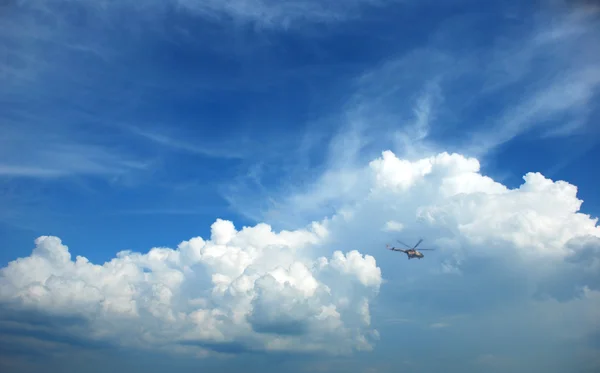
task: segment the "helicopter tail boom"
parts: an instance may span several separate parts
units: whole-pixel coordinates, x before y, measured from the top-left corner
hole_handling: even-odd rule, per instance
[[[388,250],[401,252],[406,253],[407,253],[408,250],[401,249],[393,247],[391,247],[388,245],[386,245],[386,247]]]

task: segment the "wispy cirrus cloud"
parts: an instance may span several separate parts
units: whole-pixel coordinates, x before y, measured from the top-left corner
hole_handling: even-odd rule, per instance
[[[58,127],[46,122],[35,123],[28,123],[24,122],[9,124],[5,121],[2,127],[4,136],[0,140],[0,175],[14,177],[26,177],[53,178],[80,175],[112,176],[132,172],[146,170],[151,164],[150,160],[141,158],[115,146],[111,147],[101,143],[92,143],[91,134],[82,134],[80,130],[71,132],[62,125]]]
[[[166,131],[163,127],[161,130],[145,129],[134,126],[121,126],[124,130],[147,140],[158,145],[180,152],[195,154],[212,158],[235,159],[243,159],[250,156],[250,149],[255,149],[257,144],[250,145],[251,140],[245,140],[239,137],[235,137],[231,144],[227,144],[221,141],[213,142],[198,138],[194,138],[190,143],[185,140],[186,136],[180,134],[173,136],[164,133]]]
[[[226,17],[244,21],[251,21],[265,27],[288,28],[292,27],[299,23],[311,22],[326,23],[344,21],[358,17],[364,7],[374,7],[396,2],[400,0],[356,0],[340,2],[333,0],[290,0],[286,1],[268,0],[234,0],[230,1],[208,0],[177,0],[176,3],[194,12],[213,18],[221,18]]]
[[[96,18],[110,20],[108,13],[128,9],[136,11],[140,16],[151,18],[166,12],[180,12],[203,18],[208,21],[231,21],[235,24],[250,22],[261,28],[276,29],[299,30],[299,26],[310,24],[329,24],[342,22],[359,18],[365,10],[383,7],[387,5],[402,3],[402,0],[354,0],[341,2],[333,0],[288,0],[284,1],[268,0],[231,0],[227,1],[211,0],[150,0],[142,3],[133,1],[126,1],[115,4],[106,1],[94,2],[89,2],[77,0],[59,0],[32,4],[18,4],[18,6],[34,10],[40,14],[50,15],[63,4],[94,12]]]
[[[289,171],[290,184],[268,195],[276,202],[269,207],[244,202],[242,198],[232,198],[240,211],[247,211],[250,216],[279,216],[272,220],[275,225],[287,219],[306,221],[341,204],[362,187],[361,176],[354,165],[369,158],[382,149],[391,149],[410,160],[442,150],[463,152],[483,159],[504,144],[522,135],[538,132],[532,136],[539,138],[551,136],[571,137],[589,134],[593,130],[590,119],[598,101],[600,52],[594,46],[600,44],[600,26],[594,13],[557,6],[545,6],[527,18],[531,13],[513,15],[526,21],[522,26],[509,28],[503,33],[485,35],[490,41],[470,48],[456,46],[456,40],[465,39],[474,44],[466,33],[466,26],[481,21],[475,16],[461,16],[449,19],[433,30],[428,44],[398,54],[383,61],[355,79],[352,92],[334,119],[340,126],[326,141],[325,158],[308,179],[298,183],[295,173],[307,175],[296,170]],[[316,148],[303,145],[307,155]],[[288,211],[283,218],[276,211]],[[322,137],[317,137],[319,145],[323,143]]]
[[[566,136],[579,132],[586,123],[584,119],[589,113],[590,106],[600,87],[600,68],[589,68],[584,70],[572,71],[552,80],[539,89],[527,96],[523,102],[508,110],[492,125],[491,129],[481,132],[474,137],[471,152],[475,154],[483,155],[488,151],[511,140],[522,133],[529,132],[537,127],[543,135]],[[553,119],[557,117],[561,119],[556,123]]]
[[[0,37],[0,49],[8,58],[0,62],[0,72],[4,83],[0,90],[0,104],[11,109],[0,113],[0,127],[21,138],[3,149],[2,173],[6,175],[48,178],[73,174],[109,175],[143,168],[152,152],[140,152],[140,146],[123,151],[124,133],[165,149],[213,158],[242,159],[250,155],[258,159],[256,149],[259,142],[263,154],[274,142],[265,138],[251,143],[239,130],[224,130],[221,124],[203,120],[202,127],[220,129],[224,132],[207,141],[179,129],[191,121],[178,117],[176,112],[163,115],[168,124],[157,126],[150,125],[151,113],[144,119],[133,120],[131,126],[120,126],[131,113],[153,110],[160,99],[210,100],[209,96],[215,92],[242,90],[257,86],[264,90],[270,83],[265,80],[220,70],[218,78],[197,70],[189,71],[198,79],[190,79],[162,61],[148,65],[145,54],[153,50],[142,46],[158,39],[180,44],[184,39],[171,40],[177,33],[164,28],[160,21],[175,17],[188,17],[210,25],[210,21],[234,19],[252,21],[278,28],[290,22],[345,20],[352,12],[356,17],[362,4],[380,5],[386,3],[378,0],[359,0],[343,6],[333,1],[296,0],[289,2],[253,1],[218,2],[209,0],[197,1],[154,0],[142,3],[128,2],[117,4],[102,2],[91,3],[74,0],[62,0],[42,3],[12,3],[7,5],[5,14],[0,17],[0,26],[4,31]],[[208,46],[199,52],[196,44],[185,38],[193,56],[206,58],[237,55],[243,44],[229,45],[223,50],[221,41],[204,36]],[[31,131],[54,133],[43,140],[24,140]],[[120,15],[135,10],[136,17],[125,23],[114,22]],[[269,75],[269,79],[276,80],[294,72],[280,70]],[[237,33],[222,25],[220,35],[226,38]],[[184,32],[189,24],[178,22],[178,30]],[[125,70],[130,63],[139,67],[134,70]],[[207,50],[219,49],[213,56]],[[80,16],[83,22],[73,22]]]
[[[482,155],[520,135],[535,129],[542,136],[566,136],[585,133],[590,130],[588,118],[598,99],[600,84],[600,52],[592,46],[600,43],[600,25],[595,13],[585,12],[578,9],[552,20],[543,17],[527,39],[519,43],[515,42],[504,51],[498,51],[490,54],[497,57],[487,69],[490,76],[482,93],[490,95],[520,84],[522,92],[514,97],[512,104],[492,120],[488,120],[485,129],[477,132],[471,142],[473,147],[469,150],[474,154]]]
[[[142,29],[151,34],[161,33],[157,23],[142,25],[153,17],[160,17],[165,5],[176,2],[152,1],[143,6],[146,11],[139,13],[139,17],[127,24],[114,23],[120,12],[130,6],[143,7],[133,3],[117,5],[112,3],[63,0],[38,3],[12,2],[6,4],[0,17],[0,54],[7,57],[0,60],[0,73],[3,83],[0,87],[0,176],[14,178],[63,179],[70,176],[94,176],[112,180],[116,177],[127,177],[149,171],[158,164],[162,154],[151,147],[157,145],[171,150],[215,158],[242,158],[246,150],[239,141],[229,147],[217,139],[207,142],[189,136],[183,139],[170,136],[167,128],[151,129],[143,118],[138,121],[143,124],[128,128],[121,126],[122,119],[145,105],[155,106],[156,96],[172,90],[176,83],[162,70],[160,76],[144,69],[147,64],[137,64],[143,68],[130,73],[124,67],[129,59],[140,60],[140,47],[134,42],[141,43],[145,40],[138,34]],[[121,39],[116,37],[118,33],[127,35]],[[134,45],[123,45],[133,41]],[[81,22],[75,21],[79,15]]]
[[[0,62],[0,72],[3,83],[0,90],[0,173],[3,177],[60,178],[77,175],[109,177],[147,170],[152,162],[150,157],[125,148],[114,134],[98,125],[107,110],[101,105],[108,95],[104,96],[103,87],[93,87],[93,80],[102,76],[99,67],[107,68],[101,53],[95,48],[93,40],[86,40],[84,35],[77,41],[77,33],[69,34],[68,11],[62,13],[53,7],[59,4],[50,2],[37,4],[17,2],[8,4],[0,16],[0,26],[3,30],[0,40],[0,53],[5,56]]]

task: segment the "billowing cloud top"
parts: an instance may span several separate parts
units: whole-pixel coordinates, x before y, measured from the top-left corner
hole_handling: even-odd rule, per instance
[[[582,201],[577,198],[577,188],[567,182],[550,180],[538,173],[528,173],[520,187],[511,189],[481,174],[478,160],[460,155],[444,153],[412,162],[398,158],[388,150],[366,167],[356,171],[362,183],[362,194],[350,196],[338,214],[294,231],[273,232],[269,225],[262,224],[237,230],[232,222],[219,219],[212,225],[210,239],[196,237],[180,243],[177,248],[153,248],[146,254],[124,251],[103,265],[93,264],[80,255],[73,259],[67,247],[58,237],[44,236],[37,239],[31,256],[13,261],[0,270],[0,299],[7,309],[26,310],[76,318],[82,322],[65,326],[62,332],[83,333],[91,340],[137,347],[163,349],[205,356],[212,353],[243,352],[325,352],[339,354],[372,349],[380,334],[372,325],[371,304],[381,290],[385,266],[379,267],[375,257],[401,258],[381,249],[385,241],[399,234],[411,237],[426,236],[428,245],[439,250],[426,257],[428,271],[419,269],[421,278],[445,276],[446,286],[458,287],[465,283],[451,279],[469,276],[473,263],[492,263],[489,276],[515,276],[526,281],[520,290],[532,300],[552,296],[559,300],[588,299],[582,307],[588,309],[599,301],[600,230],[595,219],[579,212]],[[593,314],[581,319],[580,334],[585,334],[600,318]],[[477,272],[478,281],[485,281],[486,273]]]

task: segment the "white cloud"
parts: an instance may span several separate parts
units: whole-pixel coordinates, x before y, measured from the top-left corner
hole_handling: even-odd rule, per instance
[[[521,186],[513,190],[481,174],[478,160],[447,152],[412,162],[399,159],[389,150],[359,171],[367,188],[344,203],[350,213],[337,214],[305,229],[275,233],[266,223],[237,230],[232,222],[218,219],[212,226],[210,240],[198,237],[183,242],[175,249],[157,247],[144,254],[126,251],[100,266],[78,256],[74,259],[58,237],[39,237],[32,255],[12,262],[0,271],[0,298],[5,305],[53,314],[84,317],[88,337],[129,345],[208,353],[228,345],[242,350],[347,352],[371,349],[379,336],[370,303],[379,294],[383,275],[388,281],[419,282],[418,288],[407,288],[398,302],[432,312],[444,309],[442,293],[431,303],[410,294],[443,286],[445,294],[468,291],[482,307],[502,302],[505,309],[525,295],[528,306],[519,308],[519,317],[530,318],[560,289],[571,315],[579,315],[581,327],[564,336],[562,326],[569,324],[556,309],[538,324],[553,321],[555,337],[574,338],[589,332],[598,320],[588,308],[598,299],[598,246],[600,231],[597,221],[579,211],[581,204],[576,187],[564,181],[552,181],[537,173],[528,173]],[[382,233],[380,228],[390,221],[403,222],[403,237],[427,237],[421,248],[436,248],[426,254],[426,260],[398,271],[394,254],[382,249],[385,242],[396,232]],[[468,318],[473,323],[499,316],[496,312]],[[521,283],[516,291],[508,282],[514,279]],[[473,303],[461,305],[476,313]]]
[[[339,223],[340,234],[357,224],[381,226],[392,220],[403,222],[406,231],[418,231],[453,230],[450,234],[437,233],[438,241],[446,246],[450,252],[460,249],[451,247],[451,240],[461,239],[476,245],[487,245],[482,254],[495,254],[495,250],[502,250],[501,244],[505,243],[521,254],[533,253],[551,257],[565,257],[570,251],[566,245],[571,239],[588,235],[600,236],[600,228],[596,225],[597,221],[579,211],[582,201],[577,198],[577,187],[564,181],[552,181],[537,173],[529,173],[524,176],[524,184],[516,189],[511,189],[480,173],[480,165],[476,158],[467,158],[458,154],[441,153],[435,156],[411,162],[397,158],[394,153],[385,150],[381,157],[372,161],[367,169],[357,170],[361,175],[369,175],[370,190],[367,195],[353,202],[346,201],[346,205],[354,204],[352,215],[329,226],[332,235],[336,234],[335,228]]]
[[[177,249],[155,248],[146,253],[120,252],[113,260],[102,265],[93,264],[80,255],[73,261],[67,247],[56,237],[46,236],[38,238],[32,256],[12,262],[0,272],[0,299],[6,304],[50,313],[85,317],[91,338],[118,340],[124,345],[139,347],[145,344],[156,347],[166,342],[175,344],[192,341],[202,346],[243,341],[246,349],[277,351],[328,351],[334,353],[345,353],[352,349],[369,349],[377,331],[369,329],[368,302],[377,292],[381,282],[381,274],[373,258],[353,251],[347,253],[335,252],[331,258],[320,257],[310,261],[306,248],[324,239],[326,231],[316,224],[309,230],[275,233],[263,224],[237,231],[231,222],[218,219],[213,225],[211,239],[207,241],[199,237],[181,243]]]
[[[403,230],[403,226],[404,227],[402,223],[395,221],[391,220],[387,222],[386,222],[383,228],[384,231],[391,232],[399,232]]]

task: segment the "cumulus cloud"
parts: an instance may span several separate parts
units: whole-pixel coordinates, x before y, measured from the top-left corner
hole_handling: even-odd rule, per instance
[[[392,220],[386,222],[384,227],[383,230],[388,231],[394,231],[398,232],[402,231],[403,227],[402,223],[397,222]]]
[[[154,248],[145,254],[125,251],[103,265],[95,265],[79,255],[73,260],[67,246],[57,237],[45,236],[37,238],[31,256],[14,261],[0,271],[0,298],[5,306],[29,309],[52,314],[76,316],[86,320],[90,339],[118,341],[127,346],[177,344],[190,346],[192,342],[203,351],[215,350],[214,344],[241,343],[242,348],[250,350],[289,351],[326,351],[334,353],[345,353],[353,349],[369,349],[378,332],[369,328],[368,303],[377,294],[382,276],[373,257],[360,255],[356,250],[347,253],[335,252],[330,258],[320,257],[310,260],[307,247],[325,239],[327,231],[317,223],[307,230],[275,233],[265,223],[238,231],[231,222],[218,219],[213,225],[210,241],[197,237],[181,243],[176,249]]]
[[[577,197],[577,187],[565,181],[553,181],[536,172],[527,173],[523,178],[524,183],[516,189],[511,189],[487,176],[481,174],[479,160],[456,154],[443,153],[411,162],[397,157],[392,151],[386,151],[365,168],[354,171],[369,188],[366,194],[344,202],[346,209],[334,218],[328,227],[332,230],[339,226],[340,233],[355,224],[393,228],[401,227],[405,230],[433,231],[441,228],[452,230],[452,234],[439,234],[440,239],[465,239],[475,244],[485,244],[487,248],[481,253],[493,253],[493,247],[498,244],[506,243],[518,250],[546,255],[566,255],[570,250],[564,245],[571,239],[588,235],[597,236],[600,232],[596,224],[597,220],[579,211],[583,201]]]
[[[212,226],[210,239],[195,237],[174,248],[154,248],[147,253],[125,251],[101,266],[79,256],[74,258],[58,237],[39,237],[31,256],[13,261],[0,271],[0,299],[6,307],[80,318],[90,339],[194,353],[202,355],[220,352],[313,352],[346,353],[373,348],[379,336],[371,306],[378,293],[386,291],[383,280],[419,281],[419,287],[388,291],[402,297],[394,304],[417,305],[423,310],[453,312],[448,302],[455,301],[459,290],[471,295],[461,300],[460,311],[474,312],[493,305],[532,304],[529,313],[565,293],[571,316],[586,314],[577,333],[589,333],[599,319],[588,311],[597,302],[600,229],[596,219],[582,213],[576,187],[564,181],[553,181],[538,173],[526,173],[523,184],[512,189],[482,174],[478,160],[457,154],[442,153],[415,161],[402,160],[389,150],[358,171],[365,185],[362,195],[354,195],[344,203],[345,210],[300,230],[275,232],[266,223],[238,230],[232,222],[218,219]],[[399,270],[396,254],[383,250],[384,243],[400,233],[381,231],[385,227],[402,227],[403,240],[422,236],[427,238],[421,246],[437,249],[426,253],[426,260]],[[566,321],[556,311],[544,319],[556,326]],[[440,290],[435,297],[421,295],[435,287]],[[428,324],[435,328],[446,324]]]
[[[577,197],[577,187],[565,181],[553,181],[536,172],[527,173],[523,178],[524,183],[517,188],[511,189],[487,176],[481,174],[479,160],[456,154],[443,153],[412,162],[398,158],[392,151],[384,151],[382,156],[370,162],[368,168],[357,172],[369,175],[369,193],[358,200],[346,203],[353,211],[338,217],[328,226],[333,236],[340,236],[345,232],[354,231],[362,233],[377,227],[401,224],[407,235],[417,234],[430,236],[427,244],[440,248],[442,257],[454,255],[465,255],[498,258],[514,255],[521,261],[552,260],[576,260],[579,256],[570,257],[575,251],[583,255],[583,246],[574,244],[590,237],[600,237],[600,230],[596,219],[579,211],[583,201]]]

